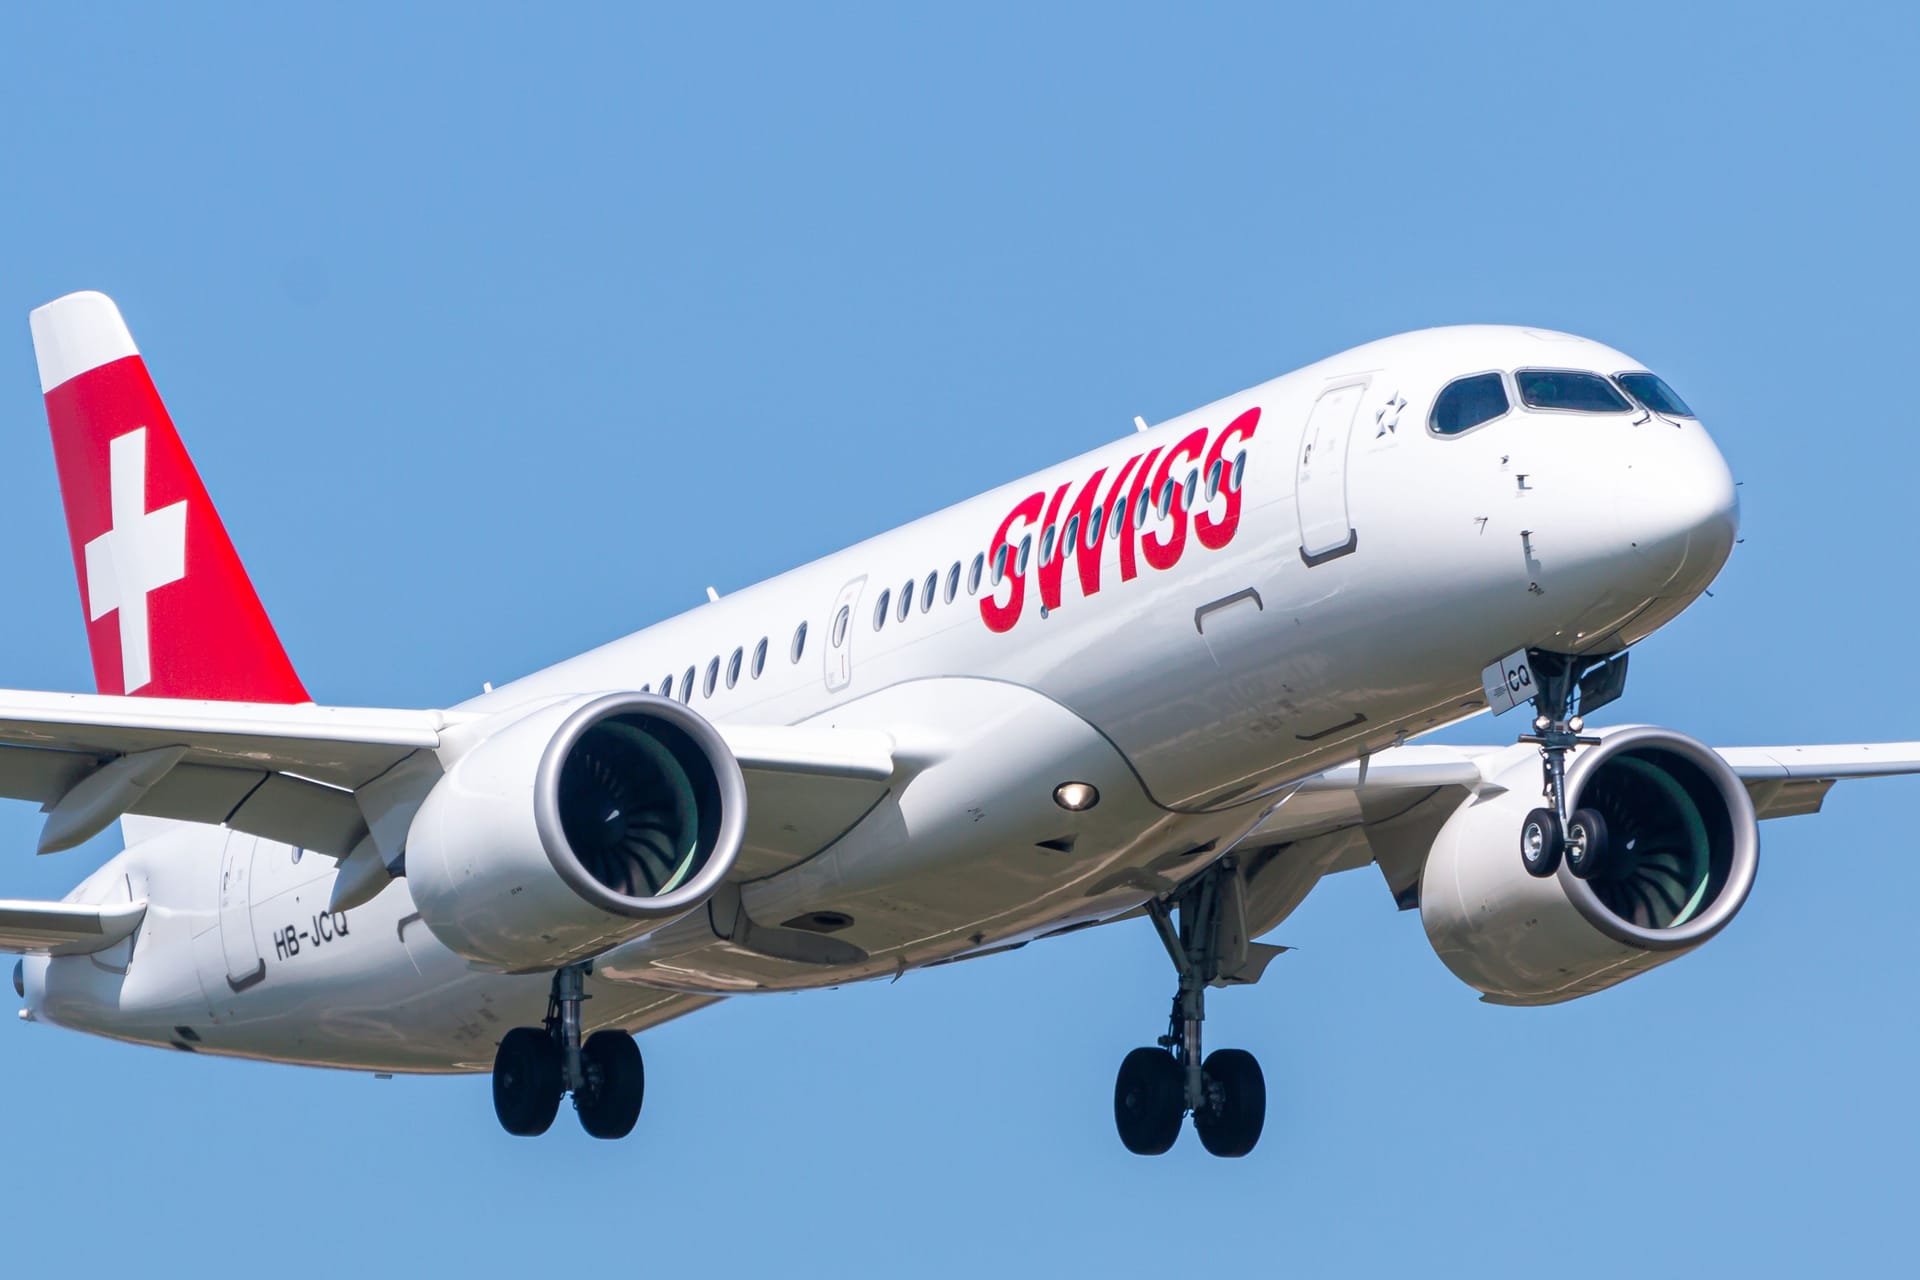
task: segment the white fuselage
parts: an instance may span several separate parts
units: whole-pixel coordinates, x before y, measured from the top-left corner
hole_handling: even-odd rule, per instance
[[[802,857],[742,859],[741,906],[763,924],[830,918],[853,960],[822,964],[775,958],[716,937],[703,911],[598,958],[587,1011],[595,1025],[643,1025],[685,998],[832,985],[964,956],[1119,915],[1207,865],[1257,826],[1286,784],[1483,710],[1481,668],[1521,646],[1597,654],[1624,648],[1673,618],[1710,583],[1734,540],[1735,494],[1725,463],[1698,421],[1645,414],[1513,410],[1455,437],[1427,430],[1435,394],[1461,375],[1542,367],[1613,374],[1638,364],[1585,339],[1519,328],[1474,327],[1419,332],[1360,347],[1143,431],[489,692],[461,709],[486,712],[585,690],[668,690],[717,722],[881,727],[928,766]],[[83,901],[148,900],[138,935],[103,955],[25,963],[31,1016],[109,1036],[273,1059],[386,1070],[486,1070],[501,1031],[540,1020],[548,979],[475,972],[418,924],[404,879],[338,918],[327,914],[334,862],[219,828],[178,825],[132,845],[75,891]],[[1084,813],[1064,813],[1052,792],[1064,780],[1094,783],[1101,803]]]

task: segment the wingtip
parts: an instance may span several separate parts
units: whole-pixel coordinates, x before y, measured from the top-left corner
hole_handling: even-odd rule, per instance
[[[108,363],[139,353],[115,303],[107,295],[94,291],[81,291],[66,295],[32,310],[29,317],[43,395],[77,376]]]

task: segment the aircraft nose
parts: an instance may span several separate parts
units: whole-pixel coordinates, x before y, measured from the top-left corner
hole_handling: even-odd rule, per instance
[[[1657,596],[1695,596],[1710,584],[1729,556],[1737,535],[1739,518],[1737,492],[1729,467],[1704,428],[1696,422],[1676,423],[1657,417],[1633,428],[1636,437],[1621,479],[1620,506],[1625,532],[1638,559],[1651,571]]]

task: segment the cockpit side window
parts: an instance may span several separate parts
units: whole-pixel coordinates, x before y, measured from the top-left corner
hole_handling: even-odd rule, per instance
[[[1668,416],[1692,418],[1697,416],[1664,380],[1646,370],[1618,373],[1615,380],[1635,399],[1652,411]]]
[[[1633,407],[1608,380],[1596,373],[1568,370],[1531,369],[1516,371],[1515,379],[1523,404],[1529,408],[1596,413],[1628,412]]]
[[[1459,434],[1508,413],[1510,404],[1502,376],[1496,371],[1460,378],[1447,385],[1435,400],[1430,416],[1430,429],[1436,434],[1444,436]]]

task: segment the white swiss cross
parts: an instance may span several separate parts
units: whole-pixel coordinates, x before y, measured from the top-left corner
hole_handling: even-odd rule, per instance
[[[85,544],[84,552],[90,620],[98,620],[117,610],[123,669],[123,692],[131,694],[151,681],[151,665],[148,593],[184,577],[187,503],[182,501],[150,513],[146,509],[147,429],[143,426],[110,441],[110,503],[112,523],[110,530]]]

